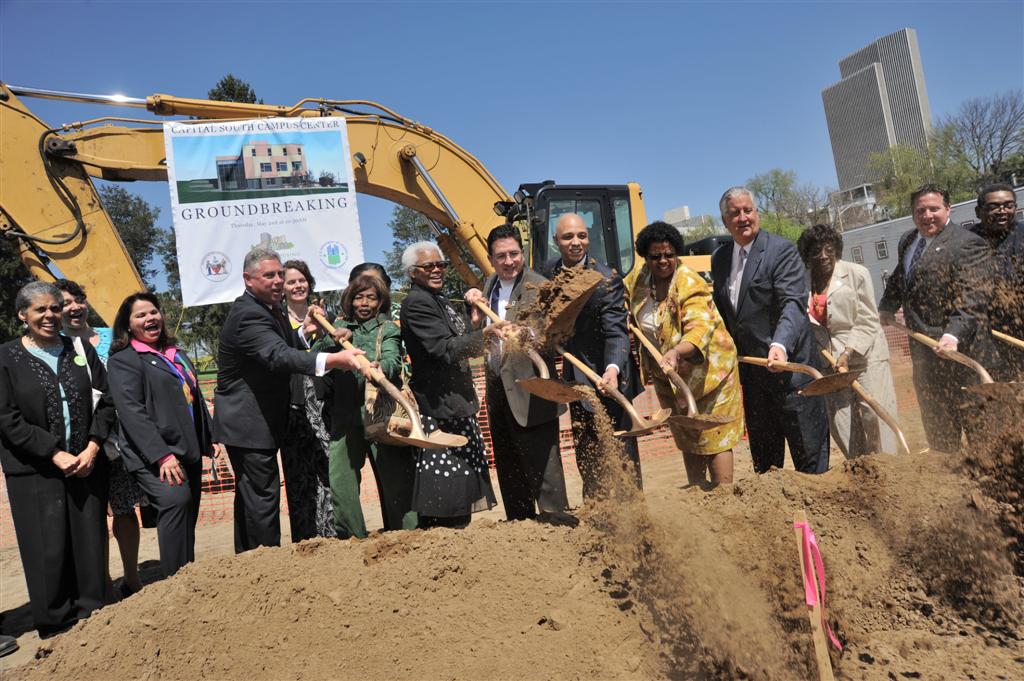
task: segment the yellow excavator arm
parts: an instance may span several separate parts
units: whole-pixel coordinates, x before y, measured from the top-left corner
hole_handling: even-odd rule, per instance
[[[524,238],[546,237],[550,229],[544,209],[531,214],[532,201],[520,190],[513,199],[477,158],[443,135],[372,101],[307,99],[290,107],[182,98],[164,94],[137,99],[118,96],[84,95],[23,88],[0,83],[0,234],[17,242],[22,258],[37,278],[53,279],[46,262],[51,261],[64,275],[88,286],[92,306],[109,322],[124,296],[144,286],[99,198],[90,177],[114,181],[167,181],[162,120],[106,117],[51,127],[30,112],[18,95],[146,109],[157,116],[188,116],[199,120],[280,117],[345,116],[356,190],[417,210],[431,222],[439,246],[468,283],[479,283],[464,254],[486,275],[493,270],[487,258],[486,236],[495,225],[516,215],[525,223]],[[608,227],[607,239],[630,252],[633,234],[645,224],[640,189],[633,183],[615,189],[629,196],[630,211]],[[544,256],[542,240],[537,242],[534,258]]]

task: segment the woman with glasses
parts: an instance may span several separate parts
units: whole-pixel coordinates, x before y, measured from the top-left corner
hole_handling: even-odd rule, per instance
[[[892,414],[896,414],[896,397],[890,369],[888,345],[880,324],[870,272],[862,265],[842,260],[843,240],[839,232],[830,226],[818,224],[806,229],[798,239],[797,248],[810,276],[810,292],[808,300],[808,315],[818,346],[829,351],[841,368],[866,371],[858,380],[864,389]],[[880,451],[895,453],[897,449],[896,436],[854,392],[851,387],[826,396],[832,437],[847,458]]]
[[[675,443],[682,453],[689,484],[703,487],[731,483],[733,479],[733,448],[743,435],[744,426],[736,348],[712,299],[711,289],[699,274],[679,261],[685,243],[677,230],[665,222],[654,222],[637,234],[636,251],[645,261],[641,267],[635,268],[625,280],[629,310],[639,328],[664,355],[660,365],[646,355],[642,368],[653,382],[660,404],[678,414],[684,414],[664,369],[673,369],[685,380],[694,396],[699,413],[736,417],[733,421],[713,429],[694,431],[669,424]]]
[[[402,303],[400,317],[402,337],[411,360],[411,386],[427,433],[440,429],[449,433],[464,435],[469,441],[466,446],[441,450],[416,450],[416,467],[412,507],[419,515],[420,527],[464,527],[471,521],[471,513],[489,509],[496,504],[486,461],[484,443],[476,417],[479,405],[468,360],[484,353],[486,337],[494,333],[503,336],[505,324],[494,324],[473,332],[470,320],[476,325],[482,321],[480,311],[474,307],[469,318],[443,295],[447,265],[437,245],[431,242],[418,242],[407,247],[402,256],[402,265],[411,282],[410,291]]]

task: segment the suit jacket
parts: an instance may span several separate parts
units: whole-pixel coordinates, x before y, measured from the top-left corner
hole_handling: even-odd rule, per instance
[[[991,327],[1018,338],[1024,338],[1024,315],[1020,311],[1024,306],[1024,223],[1016,221],[1006,236],[1000,239],[985,232],[981,223],[974,225],[970,230],[986,240],[992,250],[992,265],[993,275],[990,279],[991,285],[985,289],[989,303],[988,314]],[[996,343],[996,347],[1001,351],[1014,350],[1010,345]]]
[[[918,261],[911,277],[906,276],[903,265],[904,255],[919,234],[914,228],[900,238],[897,264],[889,278],[878,307],[880,311],[894,313],[902,307],[906,326],[936,339],[946,333],[958,338],[958,349],[984,364],[990,364],[994,352],[988,330],[984,281],[990,274],[990,250],[983,238],[949,222],[933,239]]]
[[[517,384],[516,379],[536,377],[536,370],[526,353],[515,352],[502,354],[500,369],[500,376],[494,376],[490,362],[485,363],[489,389],[503,389],[510,409],[517,423],[524,427],[532,427],[555,419],[565,410],[563,406],[532,395]],[[543,276],[529,269],[525,269],[511,292],[505,318],[512,323],[517,320],[519,310],[533,303],[537,295],[537,287],[547,281]],[[489,300],[498,280],[497,275],[492,273],[484,282],[483,291],[485,298]],[[544,357],[551,376],[556,374],[553,358]]]
[[[615,364],[619,369],[619,389],[627,399],[631,399],[642,392],[638,366],[632,354],[628,332],[627,314],[623,281],[620,275],[591,257],[587,257],[586,267],[601,273],[605,279],[596,289],[582,309],[576,320],[573,335],[565,344],[564,349],[578,358],[587,366],[599,375],[603,375],[608,365]],[[593,387],[592,382],[567,361],[563,361],[563,377],[568,381],[574,381]],[[551,279],[562,270],[562,258],[555,258],[544,264],[542,271],[545,277]],[[583,405],[589,410],[593,408],[584,400]]]
[[[257,449],[274,449],[279,447],[285,436],[289,404],[291,374],[296,373],[315,374],[315,354],[301,349],[297,335],[286,326],[287,320],[279,321],[268,308],[247,291],[235,300],[221,330],[218,357],[218,372],[214,408],[214,440],[228,445]]]
[[[6,475],[38,473],[50,476],[64,476],[52,461],[53,454],[62,450],[78,455],[91,439],[101,443],[107,438],[114,419],[114,407],[109,395],[105,394],[93,409],[92,388],[108,393],[107,372],[91,343],[83,343],[86,365],[75,362],[77,354],[70,339],[60,336],[65,348],[58,360],[58,375],[54,374],[42,361],[30,355],[19,337],[0,346],[0,463]],[[68,400],[72,439],[67,440],[58,380]],[[96,467],[106,467],[106,458],[101,452],[96,459]]]
[[[731,304],[728,287],[735,241],[730,242],[718,248],[712,256],[713,299],[741,356],[766,357],[771,343],[780,343],[786,350],[789,361],[819,367],[821,363],[814,349],[806,311],[807,291],[804,266],[793,243],[780,236],[760,230],[751,244],[742,278],[736,308]],[[776,382],[781,387],[796,388],[810,381],[807,376],[790,372],[771,374],[765,371],[762,378]]]
[[[889,360],[890,356],[887,342],[881,327],[870,273],[864,266],[843,260],[837,260],[827,292],[827,327],[822,327],[816,319],[809,317],[810,324],[819,345],[836,357],[848,347],[855,351],[853,366],[857,367]],[[808,294],[808,306],[811,300]]]
[[[140,353],[129,346],[112,355],[108,361],[111,395],[117,410],[118,422],[116,439],[126,470],[133,471],[152,466],[169,453],[173,454],[183,463],[198,463],[203,455],[210,455],[212,450],[211,421],[205,402],[197,386],[190,413],[178,375],[163,361],[148,353]],[[192,364],[180,349],[177,353],[190,368]]]
[[[439,419],[462,418],[476,415],[479,405],[468,360],[484,353],[483,331],[472,331],[469,320],[460,306],[456,308],[442,297],[414,283],[401,305],[400,320],[402,338],[411,361],[411,374],[410,385],[421,413]]]

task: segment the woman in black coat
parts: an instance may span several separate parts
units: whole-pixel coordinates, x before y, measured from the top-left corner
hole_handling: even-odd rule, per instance
[[[16,311],[26,330],[25,335],[0,346],[0,455],[35,626],[43,638],[61,632],[106,603],[108,533],[106,519],[109,462],[99,449],[113,422],[114,410],[107,395],[107,373],[91,344],[83,344],[84,356],[77,353],[71,341],[61,335],[62,295],[51,283],[33,282],[20,289],[16,297]]]
[[[118,309],[113,328],[114,338],[108,365],[112,397],[118,413],[119,429],[115,436],[126,468],[142,489],[157,512],[157,527],[161,566],[168,577],[194,559],[195,530],[201,494],[202,456],[213,453],[209,415],[197,381],[195,367],[166,331],[158,299],[152,293],[140,292],[127,297]]]
[[[411,386],[421,414],[424,430],[428,433],[438,429],[469,438],[466,446],[441,450],[417,449],[412,509],[418,512],[421,527],[441,526],[462,527],[469,523],[473,512],[487,510],[496,504],[487,466],[484,443],[476,416],[479,406],[468,359],[484,354],[486,338],[493,333],[501,334],[503,325],[491,325],[474,332],[465,313],[455,309],[443,294],[444,273],[448,265],[437,246],[430,241],[411,244],[403,253],[402,264],[412,283],[408,294],[402,303],[400,316],[402,337],[411,361]],[[474,307],[473,322],[479,323],[479,311]]]

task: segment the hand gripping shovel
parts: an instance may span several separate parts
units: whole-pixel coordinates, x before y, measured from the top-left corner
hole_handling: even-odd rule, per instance
[[[404,408],[410,419],[410,431],[408,435],[393,431],[388,432],[388,437],[404,444],[425,449],[445,449],[465,446],[468,442],[467,437],[436,430],[428,435],[424,433],[419,412],[413,406],[403,393],[377,369],[371,369],[371,380]],[[322,315],[314,313],[315,320],[329,333],[335,330],[332,324]],[[349,341],[342,341],[340,345],[347,350],[355,348]],[[361,355],[356,358],[362,364],[369,365],[370,361]]]
[[[654,430],[663,425],[670,415],[672,410],[666,408],[662,408],[655,412],[649,420],[644,419],[638,412],[632,403],[614,386],[608,385],[604,388],[610,396],[624,408],[631,418],[631,428],[627,431],[618,431],[614,434],[621,437],[635,437]],[[580,360],[559,346],[558,351],[562,354],[564,359],[568,361],[594,383],[595,387],[602,381],[601,377]]]
[[[692,430],[706,430],[722,426],[735,420],[735,417],[710,414],[699,414],[694,397],[688,385],[674,369],[666,369],[666,374],[674,386],[685,399],[687,408],[687,415],[671,415],[667,421]],[[659,365],[664,357],[641,330],[634,325],[630,324],[630,328],[644,347]]]
[[[536,351],[532,349],[526,349],[525,352],[533,364],[538,376],[524,379],[517,379],[516,383],[532,394],[549,401],[564,404],[582,399],[579,393],[574,389],[573,385],[551,378],[547,365]],[[497,322],[503,321],[491,308],[481,301],[475,303],[492,321]]]
[[[805,396],[818,396],[840,391],[848,387],[861,375],[862,371],[838,373],[824,376],[816,369],[807,365],[789,362],[775,362],[774,366],[778,367],[785,371],[795,372],[807,375],[815,379],[798,390],[798,394]],[[748,364],[767,367],[769,361],[765,358],[741,356],[738,361]]]
[[[986,369],[980,363],[958,351],[942,350],[939,355],[944,358],[959,363],[969,368],[979,376],[981,383],[976,385],[962,386],[963,390],[991,399],[1014,404],[1018,402],[1017,394],[1019,390],[1019,384],[1013,383],[995,383]],[[933,349],[939,346],[939,342],[922,333],[916,332],[897,322],[893,321],[890,325],[900,330],[915,340]]]
[[[897,436],[900,447],[905,454],[910,454],[909,447],[895,417],[885,409],[866,391],[860,383],[855,380],[851,383],[851,387],[870,408],[877,414],[880,419],[888,425]],[[823,349],[821,351],[823,356],[835,370],[841,373],[847,373],[846,370],[837,369],[837,362],[827,350]]]

